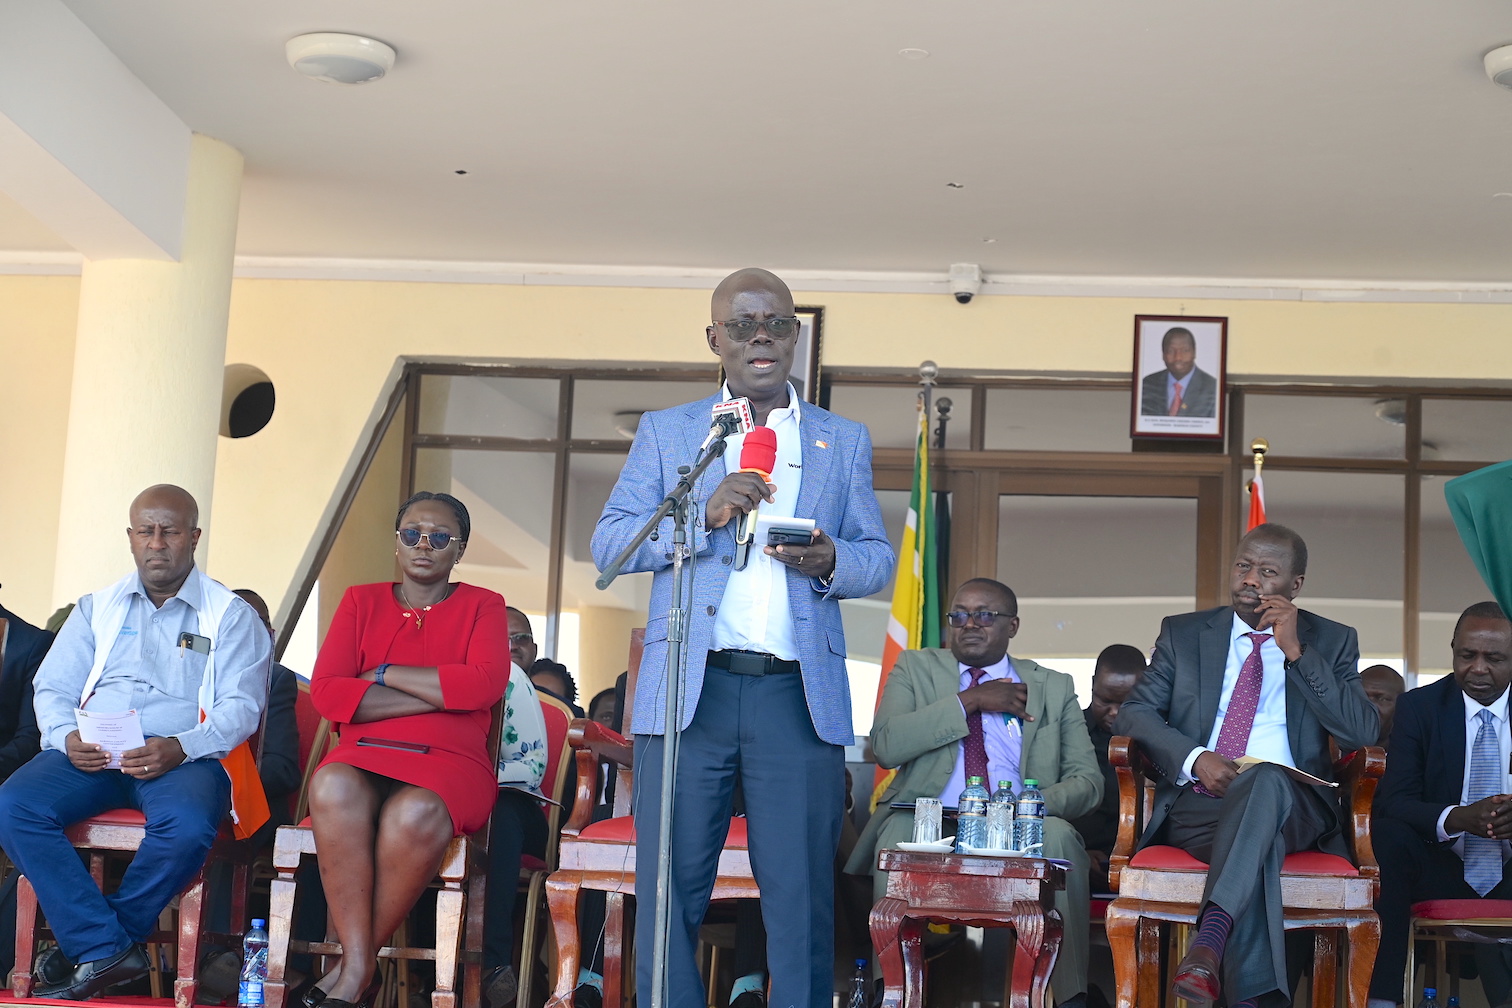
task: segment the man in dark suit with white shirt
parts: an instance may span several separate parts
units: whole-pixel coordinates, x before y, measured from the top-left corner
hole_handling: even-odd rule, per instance
[[[1298,783],[1283,766],[1332,779],[1330,735],[1344,751],[1375,743],[1379,717],[1359,684],[1357,635],[1353,629],[1297,608],[1292,601],[1303,587],[1308,548],[1297,533],[1279,524],[1262,524],[1239,542],[1231,569],[1231,606],[1166,618],[1144,679],[1121,709],[1115,729],[1139,741],[1162,775],[1143,843],[1162,842],[1183,848],[1209,866],[1197,936],[1173,976],[1172,993],[1187,1001],[1212,1002],[1223,996],[1230,1008],[1289,1004],[1290,991],[1279,899],[1279,866],[1287,853],[1314,848],[1345,855],[1338,801],[1329,788]],[[1247,754],[1282,766],[1260,765],[1239,774],[1236,759]]]
[[[1459,617],[1452,639],[1453,675],[1403,694],[1398,700],[1387,768],[1374,802],[1372,842],[1381,871],[1381,887],[1376,906],[1383,930],[1370,990],[1372,1008],[1385,1008],[1402,1000],[1411,903],[1429,899],[1512,899],[1512,876],[1504,872],[1512,830],[1512,788],[1508,774],[1512,748],[1508,725],[1508,686],[1512,679],[1512,624],[1495,601],[1473,604]],[[1512,988],[1502,946],[1474,945],[1488,1004],[1506,1003]]]
[[[1141,414],[1146,415],[1212,417],[1216,416],[1217,382],[1214,376],[1196,367],[1196,341],[1191,331],[1184,327],[1172,327],[1162,337],[1162,356],[1165,368],[1145,377],[1141,384]]]

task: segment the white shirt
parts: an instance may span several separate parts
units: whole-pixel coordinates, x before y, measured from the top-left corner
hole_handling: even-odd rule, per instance
[[[1022,727],[1017,719],[1005,719],[1003,713],[982,711],[983,740],[988,760],[989,777],[985,784],[989,793],[995,791],[999,781],[1008,780],[1016,795],[1021,790],[1020,765],[1022,742]],[[965,742],[962,738],[951,776],[940,795],[941,804],[954,808],[966,784],[964,766]],[[980,682],[1002,679],[1012,682],[1020,682],[1007,655],[998,662],[983,669],[986,674]],[[960,690],[973,686],[969,670],[976,667],[958,663]]]
[[[1276,643],[1273,632],[1261,645],[1262,686],[1245,754],[1295,768],[1286,724],[1285,655]],[[1242,666],[1253,650],[1253,640],[1246,635],[1257,632],[1234,613],[1230,642],[1217,715],[1206,748],[1194,748],[1185,761],[1177,784],[1184,784],[1194,780],[1191,771],[1197,758],[1205,751],[1216,751],[1219,737]]]
[[[800,659],[790,607],[787,582],[787,566],[764,553],[764,543],[751,543],[746,568],[731,571],[715,621],[710,647],[715,650],[735,649],[768,653],[786,661]],[[759,503],[758,513],[781,517],[794,517],[801,481],[802,449],[800,426],[801,399],[789,383],[789,406],[771,410],[765,424],[775,432],[777,443],[776,462],[769,481],[775,485],[774,501]],[[723,458],[726,474],[738,471],[745,435],[730,436]],[[723,395],[731,397],[727,385]]]
[[[1504,690],[1501,696],[1487,706],[1481,704],[1462,692],[1465,717],[1465,761],[1460,806],[1472,804],[1469,794],[1472,752],[1475,740],[1480,728],[1479,714],[1483,709],[1492,712],[1499,748],[1498,765],[1504,769],[1501,791],[1506,794],[1512,791],[1506,771],[1512,757],[1512,734],[1509,730],[1509,690]],[[1444,829],[1447,816],[1456,806],[1447,806],[1441,813],[1438,820],[1437,833],[1441,841],[1456,840],[1452,848],[1463,858],[1463,833],[1450,834]],[[1503,841],[1502,854],[1504,861],[1508,855],[1508,843]]]

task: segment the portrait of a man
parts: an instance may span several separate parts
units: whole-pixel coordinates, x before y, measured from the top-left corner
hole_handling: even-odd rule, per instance
[[[1138,395],[1132,410],[1131,437],[1188,437],[1213,438],[1222,436],[1223,393],[1227,319],[1219,318],[1136,316],[1134,371]]]

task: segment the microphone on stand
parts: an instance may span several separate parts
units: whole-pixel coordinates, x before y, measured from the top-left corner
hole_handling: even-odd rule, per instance
[[[749,398],[738,397],[715,404],[712,409],[711,426],[709,434],[699,449],[699,456],[708,449],[716,440],[750,432],[755,426]]]
[[[739,472],[755,472],[769,483],[771,471],[776,466],[777,442],[775,431],[770,427],[758,426],[749,431],[745,436],[741,452]],[[737,544],[736,569],[744,569],[747,563],[752,538],[758,517],[760,501],[750,512],[742,514],[738,520],[736,540]]]

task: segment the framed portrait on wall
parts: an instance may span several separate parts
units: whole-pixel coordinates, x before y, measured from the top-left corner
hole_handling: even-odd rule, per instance
[[[824,310],[822,306],[797,306],[794,310],[800,322],[800,330],[794,352],[791,380],[803,401],[818,404],[820,388],[820,351]]]
[[[1137,315],[1135,320],[1131,438],[1193,438],[1221,440],[1225,433],[1227,317],[1202,317]]]

